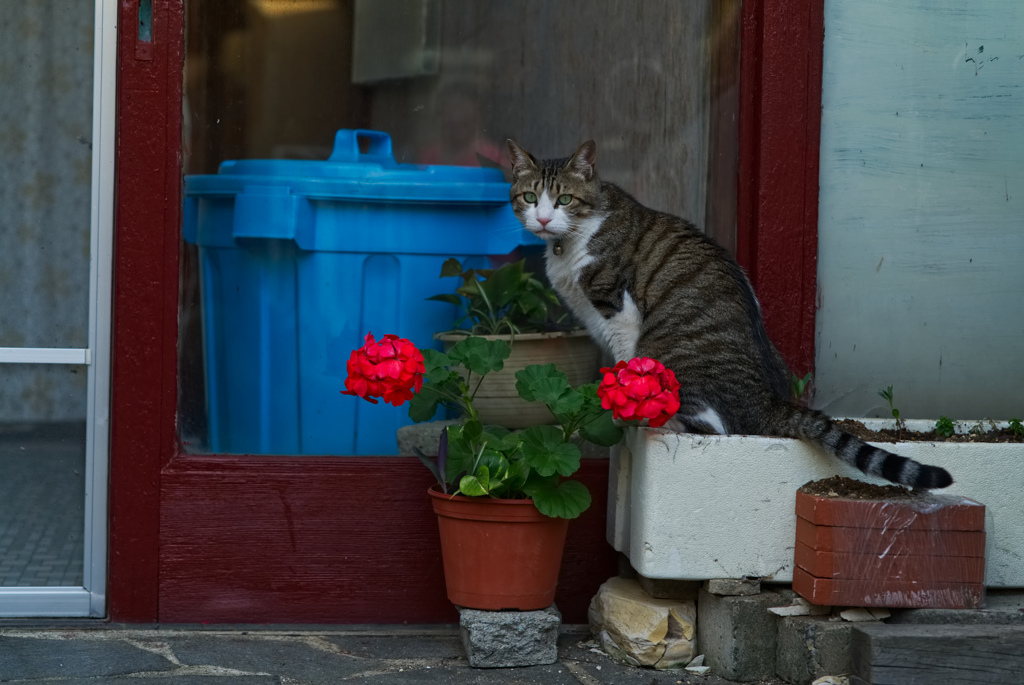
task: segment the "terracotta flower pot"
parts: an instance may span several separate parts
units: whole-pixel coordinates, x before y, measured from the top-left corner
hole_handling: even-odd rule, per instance
[[[481,499],[446,495],[433,486],[427,490],[438,518],[448,598],[455,604],[463,607],[487,610],[513,609],[526,611],[546,608],[553,603],[569,520],[547,517],[540,513],[530,500]]]
[[[571,387],[598,381],[599,350],[586,331],[531,333],[515,336],[510,357],[506,359],[502,371],[488,374],[477,392],[473,403],[483,423],[502,426],[512,430],[537,425],[552,424],[557,422],[543,403],[522,401],[516,389],[515,372],[531,364],[555,363],[560,371],[566,372]],[[444,342],[446,350],[467,336],[456,334],[437,334],[436,338]],[[512,340],[508,335],[480,336],[488,340]]]
[[[966,498],[944,495],[933,495],[912,499],[851,499],[817,496],[798,490],[796,497],[797,527],[793,589],[814,604],[914,608],[976,608],[983,601],[985,561],[984,505]]]

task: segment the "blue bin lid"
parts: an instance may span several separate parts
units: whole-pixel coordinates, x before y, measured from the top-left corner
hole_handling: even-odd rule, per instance
[[[292,193],[315,199],[347,199],[360,201],[474,203],[509,203],[509,186],[500,169],[430,165],[399,164],[394,160],[390,135],[381,131],[344,129],[337,131],[332,155],[325,161],[255,159],[222,162],[217,175],[192,175],[185,178],[186,196],[242,193],[246,185],[287,186]],[[360,152],[360,140],[368,143],[367,152]]]

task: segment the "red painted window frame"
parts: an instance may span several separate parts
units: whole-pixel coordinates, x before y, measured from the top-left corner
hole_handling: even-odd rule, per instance
[[[451,620],[451,608],[438,591],[439,569],[423,570],[424,590],[399,588],[406,615],[379,607],[395,589],[375,590],[363,576],[402,566],[399,559],[381,565],[368,555],[340,572],[338,602],[351,601],[333,612],[320,610],[325,597],[309,592],[300,579],[277,583],[288,574],[290,553],[286,544],[275,558],[260,557],[261,533],[223,520],[232,510],[217,509],[218,502],[241,508],[253,504],[246,493],[278,493],[282,509],[261,523],[295,550],[297,531],[291,507],[305,507],[298,515],[314,517],[327,494],[284,496],[288,488],[308,492],[309,482],[291,482],[308,470],[313,480],[343,483],[361,473],[387,471],[415,491],[428,482],[411,460],[310,459],[298,470],[292,458],[183,455],[176,434],[178,308],[181,211],[181,139],[184,0],[158,0],[153,3],[153,40],[141,56],[136,44],[138,0],[120,0],[119,13],[117,185],[114,272],[110,506],[109,617],[118,622],[266,620],[276,622],[426,622]],[[813,367],[823,9],[821,0],[745,0],[742,15],[737,253],[758,291],[769,332],[795,371],[803,374]],[[603,497],[599,495],[595,513],[568,549],[566,565],[612,575],[615,561],[603,541]],[[243,562],[270,566],[273,574],[241,592],[233,587],[245,579],[217,576],[217,544],[257,550]],[[367,503],[356,497],[331,510],[356,522]],[[430,516],[428,511],[404,500],[387,506],[411,516]],[[586,475],[593,488],[607,483],[598,460]],[[559,599],[572,606],[574,621],[588,596]],[[212,518],[222,524],[209,534],[195,531],[197,525]],[[228,606],[248,591],[252,604],[239,612]],[[208,592],[200,608],[189,609],[189,593]],[[373,536],[386,539],[392,526],[386,520]],[[361,530],[338,530],[339,534],[359,535]]]

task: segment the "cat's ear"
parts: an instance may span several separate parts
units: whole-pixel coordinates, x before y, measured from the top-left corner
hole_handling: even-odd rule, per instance
[[[523,173],[528,170],[536,168],[536,161],[534,157],[512,140],[508,138],[507,146],[512,167],[513,178],[517,178]]]
[[[596,143],[592,140],[588,140],[580,146],[567,165],[581,175],[586,181],[590,181],[593,177],[596,160]]]

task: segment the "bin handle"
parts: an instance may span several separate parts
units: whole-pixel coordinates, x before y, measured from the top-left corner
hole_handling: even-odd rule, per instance
[[[389,166],[395,166],[390,135],[385,132],[361,129],[341,129],[336,133],[333,151],[328,162],[349,162],[376,163]],[[368,149],[365,154],[360,151],[360,140],[368,141]]]

